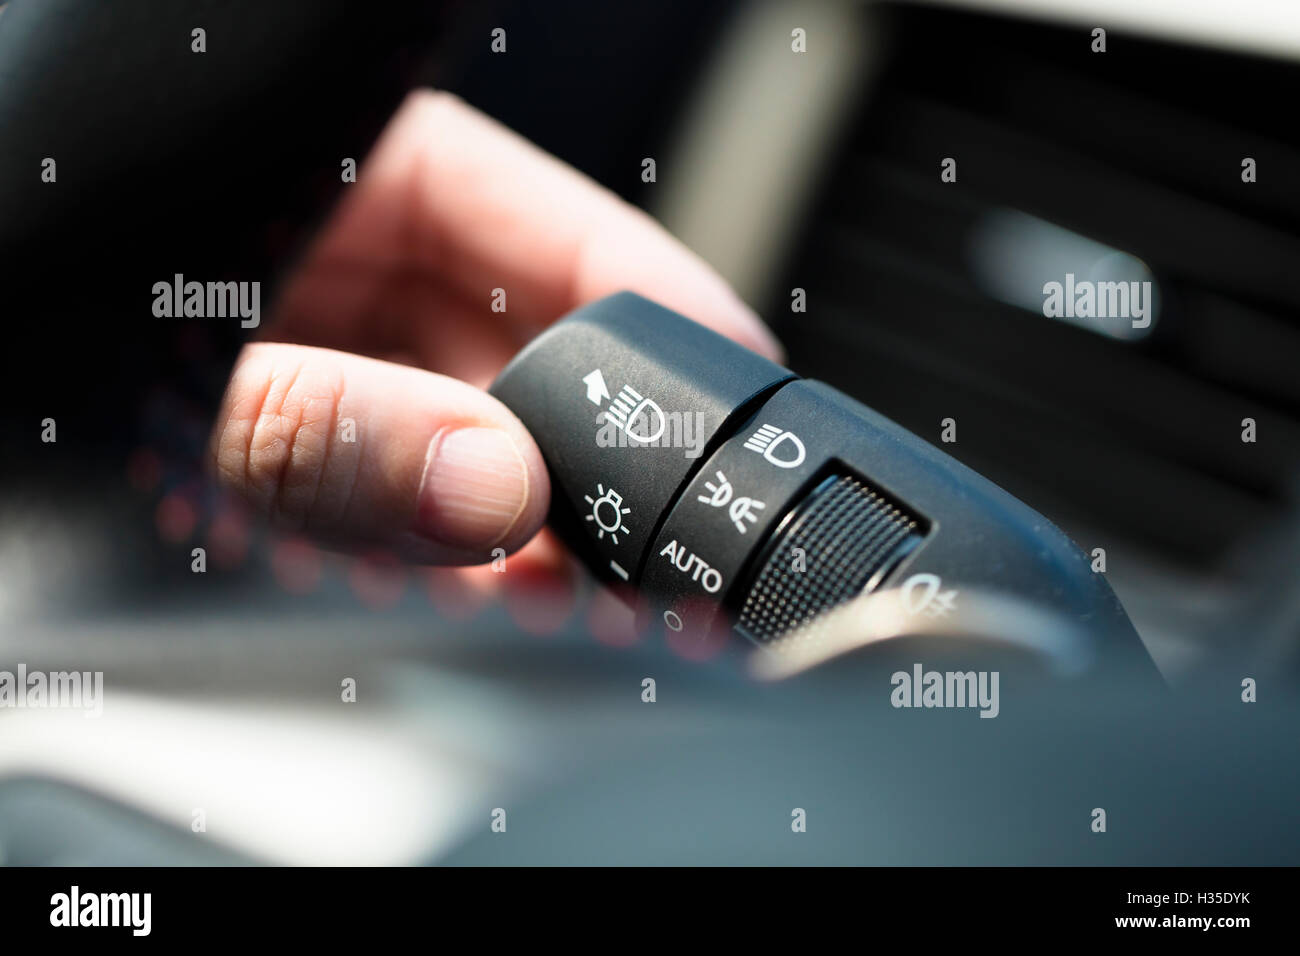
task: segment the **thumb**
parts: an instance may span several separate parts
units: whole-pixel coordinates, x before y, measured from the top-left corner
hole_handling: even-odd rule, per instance
[[[241,497],[275,524],[307,533],[343,549],[384,546],[410,562],[469,565],[489,561],[494,548],[512,551],[527,542],[543,522],[549,501],[549,483],[541,454],[520,421],[496,399],[458,380],[416,369],[331,350],[261,342],[245,347],[236,364],[211,438],[211,462],[219,483]]]

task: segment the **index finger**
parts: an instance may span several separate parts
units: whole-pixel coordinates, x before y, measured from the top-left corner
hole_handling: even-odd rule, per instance
[[[711,267],[668,233],[648,215],[452,95],[425,90],[410,95],[375,148],[330,235],[347,244],[354,259],[358,247],[399,256],[396,265],[429,268],[472,301],[489,301],[493,288],[506,288],[510,315],[538,328],[587,302],[621,290],[635,291],[777,360],[783,351],[768,329]]]

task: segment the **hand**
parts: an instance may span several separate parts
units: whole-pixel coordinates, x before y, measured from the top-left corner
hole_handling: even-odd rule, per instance
[[[516,416],[482,390],[528,338],[578,305],[626,288],[638,292],[776,359],[781,351],[765,327],[710,268],[641,212],[450,95],[420,91],[410,96],[373,150],[346,197],[285,289],[266,334],[276,341],[247,345],[236,363],[213,433],[210,450],[217,479],[273,523],[345,550],[385,549],[412,563],[477,564],[489,560],[494,547],[514,551],[532,538],[546,517],[550,488],[540,452]],[[506,290],[506,312],[490,310],[495,288]],[[355,441],[343,441],[344,428],[354,429]]]

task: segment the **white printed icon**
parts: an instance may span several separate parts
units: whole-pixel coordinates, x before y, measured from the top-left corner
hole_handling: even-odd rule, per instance
[[[806,451],[801,439],[793,433],[765,423],[743,444],[745,448],[760,454],[769,462],[775,466],[788,469],[797,467],[805,461]],[[784,443],[789,443],[794,453],[787,451],[785,455],[778,454],[777,450]]]
[[[659,440],[666,428],[666,418],[660,406],[652,400],[644,397],[629,384],[625,384],[617,397],[611,401],[605,412],[609,421],[626,434],[629,440],[647,444]]]
[[[913,574],[901,585],[901,598],[907,611],[912,614],[923,614],[932,618],[944,617],[955,608],[955,601],[958,593],[956,589],[941,591],[942,583],[939,576],[928,573]]]
[[[764,502],[748,497],[738,497],[732,502],[733,487],[722,471],[715,471],[717,483],[706,481],[705,487],[710,495],[698,495],[698,501],[713,507],[725,507],[730,501],[729,516],[739,533],[744,534],[747,530],[746,522],[753,524],[757,519],[755,512],[765,508]]]
[[[738,531],[743,535],[746,531],[746,522],[753,523],[757,520],[757,516],[754,512],[765,508],[764,502],[746,497],[740,497],[733,501],[729,510],[729,516]]]
[[[605,534],[609,533],[614,544],[618,545],[618,534],[630,534],[629,530],[623,523],[623,515],[630,513],[630,508],[623,507],[623,497],[612,488],[607,491],[599,482],[597,488],[598,498],[594,499],[588,495],[583,497],[591,506],[591,514],[585,515],[585,520],[596,522],[598,539],[602,541]]]
[[[613,424],[625,433],[628,439],[644,445],[658,440],[666,430],[667,420],[661,407],[654,401],[643,396],[630,384],[625,384],[617,397],[612,400],[602,414]],[[610,396],[601,369],[595,369],[582,378],[586,391],[587,400],[598,406]]]
[[[715,472],[718,484],[706,481],[706,490],[711,494],[698,496],[699,502],[715,507],[723,507],[730,501],[732,494],[732,485],[720,470]]]
[[[586,385],[587,399],[591,402],[599,406],[602,401],[610,397],[601,369],[595,369],[581,380]]]

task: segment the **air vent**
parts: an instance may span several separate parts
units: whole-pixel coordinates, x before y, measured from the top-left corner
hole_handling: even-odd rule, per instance
[[[1256,92],[1294,87],[1300,71],[1291,65],[1144,41],[1111,33],[1106,54],[1091,53],[1088,30],[909,6],[889,10],[889,58],[824,178],[772,316],[789,315],[788,289],[804,288],[808,308],[795,327],[778,328],[790,346],[792,366],[836,385],[939,445],[943,419],[956,419],[956,442],[941,447],[1063,523],[1128,537],[1189,565],[1213,565],[1229,549],[1278,519],[1300,466],[1299,285],[1300,201],[1289,172],[1300,167],[1298,133]],[[1154,322],[1138,336],[1048,318],[1038,302],[999,292],[1007,277],[1032,290],[1070,270],[1080,279],[1103,258],[1112,249],[1135,277],[1150,278],[1160,306]],[[1255,159],[1258,182],[1242,182],[1243,157]],[[1254,419],[1257,442],[1242,443],[1243,419]],[[940,179],[947,158],[955,160],[955,183]],[[1009,221],[1021,234],[1004,242]]]

